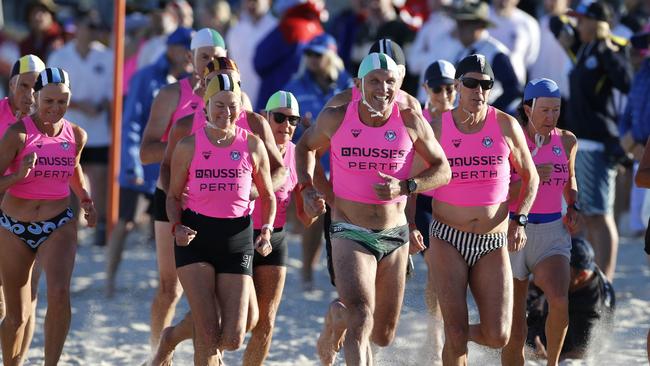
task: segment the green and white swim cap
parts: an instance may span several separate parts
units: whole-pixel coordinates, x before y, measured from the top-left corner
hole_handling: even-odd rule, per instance
[[[224,40],[220,33],[213,29],[209,28],[203,28],[195,33],[191,41],[190,49],[193,50],[203,47],[218,47],[226,49],[225,41]]]
[[[362,61],[359,67],[358,74],[358,78],[363,79],[369,72],[376,70],[383,70],[392,71],[398,74],[398,69],[397,65],[393,59],[387,55],[383,53],[378,53],[374,52],[367,55]]]
[[[267,111],[271,111],[278,108],[287,108],[291,109],[293,115],[300,116],[299,111],[299,105],[296,98],[291,92],[283,91],[282,90],[274,93],[268,100],[265,109]]]

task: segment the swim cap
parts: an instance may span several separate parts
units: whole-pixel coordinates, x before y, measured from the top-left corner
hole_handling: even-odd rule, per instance
[[[396,73],[398,72],[397,65],[394,60],[387,55],[383,53],[370,53],[363,59],[359,67],[358,78],[363,78],[372,71],[377,70],[383,70],[392,71]]]
[[[45,65],[39,57],[32,54],[28,54],[19,58],[13,65],[10,76],[11,79],[13,76],[29,72],[35,72],[39,73],[45,69]]]
[[[485,56],[481,54],[473,54],[464,58],[460,61],[456,67],[456,71],[455,78],[458,79],[462,76],[467,73],[474,72],[484,74],[489,76],[494,81],[494,74],[492,69],[490,65],[487,61]]]
[[[542,97],[555,98],[561,98],[559,87],[553,80],[546,78],[538,78],[528,82],[524,90],[524,95],[523,100],[526,101]]]
[[[39,91],[44,87],[49,84],[63,84],[70,88],[70,83],[68,73],[64,70],[60,68],[47,68],[40,72],[38,77],[34,86],[34,91]]]
[[[287,108],[291,109],[293,115],[300,116],[299,111],[299,105],[296,98],[291,92],[283,91],[282,90],[276,92],[271,96],[267,102],[265,109],[266,111],[270,111],[279,108]]]
[[[450,62],[441,59],[436,61],[429,65],[425,72],[424,76],[424,80],[427,85],[431,88],[437,87],[437,86],[453,84],[454,80],[455,70],[454,66]]]
[[[224,40],[220,33],[213,29],[209,28],[203,28],[193,35],[191,42],[190,49],[193,50],[203,47],[218,47],[226,49],[225,41]]]
[[[204,101],[207,103],[210,98],[216,94],[222,91],[229,91],[235,93],[241,93],[241,91],[239,83],[234,81],[230,75],[224,74],[220,74],[212,78],[210,81],[204,95]]]
[[[388,38],[384,38],[377,41],[370,47],[369,53],[375,52],[382,53],[386,54],[394,60],[397,65],[406,65],[406,59],[403,51],[400,45]]]
[[[231,70],[239,72],[238,67],[234,60],[227,57],[218,57],[207,64],[204,71],[204,77],[211,73],[215,71],[224,70]]]
[[[166,46],[172,46],[176,45],[181,46],[189,50],[192,39],[194,32],[191,28],[179,27],[167,37]]]

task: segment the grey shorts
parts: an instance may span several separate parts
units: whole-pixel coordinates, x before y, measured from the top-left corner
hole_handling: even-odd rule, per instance
[[[584,151],[578,150],[576,158],[576,164],[575,169],[578,186],[578,201],[581,206],[583,215],[600,215],[609,214],[613,212],[616,169],[606,158],[605,153],[601,151]]]
[[[571,237],[561,219],[552,222],[541,224],[528,224],[525,229],[527,238],[526,244],[522,250],[509,253],[514,278],[521,280],[526,280],[532,272],[537,264],[547,258],[556,255],[565,256],[569,262],[571,253]]]

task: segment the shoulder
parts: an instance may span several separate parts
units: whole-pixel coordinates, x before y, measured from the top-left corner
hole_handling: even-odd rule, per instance
[[[339,120],[339,121],[343,119],[347,111],[349,104],[353,102],[348,101],[342,104],[334,106],[326,107],[323,109],[319,115],[319,118],[323,118],[324,120],[331,121],[335,121]]]
[[[414,111],[421,112],[422,110],[420,103],[417,98],[408,93],[403,91],[402,93],[404,93],[405,97],[406,106],[410,109]]]
[[[66,123],[70,125],[74,134],[76,139],[79,141],[85,141],[87,138],[87,132],[82,128],[76,124],[72,122],[66,120]]]
[[[339,106],[346,103],[350,102],[350,101],[352,97],[352,88],[348,88],[335,95],[328,101],[327,105],[330,106]]]
[[[247,122],[248,122],[250,127],[253,128],[257,127],[258,128],[263,127],[266,122],[266,121],[265,117],[258,113],[251,111],[245,110]]]
[[[21,140],[24,140],[26,135],[26,130],[25,125],[22,119],[18,121],[9,126],[5,133],[5,137],[3,138],[10,138],[8,137],[17,138]]]
[[[560,137],[564,146],[567,147],[571,147],[571,148],[576,145],[577,145],[577,137],[570,131],[561,129],[557,129]]]
[[[504,133],[504,135],[508,135],[512,137],[515,130],[521,130],[521,127],[519,123],[515,118],[504,112],[498,109],[493,107],[494,112],[495,111],[497,122]]]
[[[265,151],[265,147],[262,141],[259,137],[252,133],[247,133],[247,142],[249,149],[250,153],[259,153],[263,151]]]
[[[193,125],[194,120],[196,113],[192,113],[177,120],[172,129],[178,131],[182,131],[191,129]]]
[[[420,125],[425,123],[421,115],[411,108],[409,107],[404,107],[400,106],[400,114],[405,126],[411,128],[416,128]]]
[[[164,86],[163,86],[156,97],[157,100],[166,101],[171,100],[174,98],[178,98],[180,95],[180,82],[178,81]]]

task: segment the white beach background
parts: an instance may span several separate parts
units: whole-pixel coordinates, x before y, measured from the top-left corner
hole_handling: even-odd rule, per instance
[[[109,300],[104,295],[105,273],[104,248],[88,245],[84,239],[79,247],[72,285],[73,320],[60,365],[140,365],[148,358],[149,321],[150,307],[157,281],[156,265],[152,242],[137,234],[130,236],[118,275],[116,296]],[[646,333],[650,325],[650,271],[641,239],[632,240],[623,238],[620,245],[616,278],[614,285],[617,295],[617,308],[613,331],[601,331],[598,336],[602,343],[591,349],[588,361],[569,361],[564,364],[615,365],[638,365],[647,364],[645,347]],[[316,291],[303,293],[300,278],[300,247],[297,236],[292,234],[289,246],[290,258],[286,284],[267,365],[318,365],[315,347],[328,304],[337,295],[327,276],[323,254],[315,278]],[[397,338],[391,346],[380,350],[377,355],[377,365],[429,365],[430,346],[426,343],[428,317],[423,296],[426,279],[426,266],[420,256],[413,256],[417,272],[408,282]],[[37,329],[26,365],[41,365],[43,361],[43,322],[46,304],[44,281],[41,280],[37,318]],[[470,343],[469,365],[499,365],[499,354]],[[192,346],[190,341],[181,344],[174,356],[175,365],[192,365]],[[225,364],[240,365],[243,350],[225,353]],[[183,299],[177,309],[176,320],[189,308]],[[470,321],[477,321],[475,307],[470,308]],[[337,359],[337,364],[344,365],[342,353]],[[531,365],[542,364],[529,361]]]

